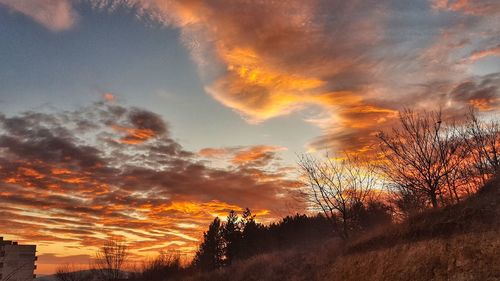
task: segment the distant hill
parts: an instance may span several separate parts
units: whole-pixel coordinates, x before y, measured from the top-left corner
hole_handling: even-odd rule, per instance
[[[89,270],[81,270],[79,271],[75,271],[75,273],[78,273],[78,276],[73,276],[73,279],[69,279],[67,280],[82,281],[93,281],[91,280],[81,280],[83,279],[87,279],[87,277],[82,277],[87,275],[90,276],[91,271]],[[45,276],[41,276],[34,279],[34,281],[59,281],[59,279],[54,275],[47,275]],[[130,272],[122,271],[125,275],[131,274],[130,273]]]
[[[35,281],[58,281],[58,280],[55,276],[51,275],[46,275],[48,276],[43,276],[35,278]]]
[[[277,280],[329,280],[336,281],[381,280],[411,280],[415,281],[442,280],[455,280],[459,281],[476,280],[492,281],[500,279],[500,180],[495,180],[486,185],[475,195],[456,205],[437,210],[430,210],[411,218],[402,224],[390,226],[345,245],[340,240],[332,240],[322,245],[313,252],[285,251],[255,256],[249,259],[210,273],[200,274],[184,279],[193,281],[210,280],[228,281]]]

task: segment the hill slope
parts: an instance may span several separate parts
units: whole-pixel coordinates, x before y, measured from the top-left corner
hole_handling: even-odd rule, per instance
[[[358,280],[464,280],[500,280],[500,181],[496,180],[486,185],[479,193],[459,204],[438,210],[432,210],[414,217],[402,224],[389,227],[378,234],[373,234],[347,245],[342,245],[341,241],[329,241],[312,252],[282,252],[256,256],[250,259],[220,270],[191,277],[187,280],[321,280],[343,281]]]

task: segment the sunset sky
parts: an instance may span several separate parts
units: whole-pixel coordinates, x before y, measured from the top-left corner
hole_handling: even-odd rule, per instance
[[[471,105],[484,114],[497,114],[500,102],[500,0],[387,0],[373,1],[309,0],[305,1],[241,0],[0,0],[0,237],[38,245],[38,274],[53,272],[56,264],[66,262],[86,264],[98,245],[112,237],[123,237],[129,242],[134,255],[153,255],[160,250],[175,250],[190,256],[196,248],[203,231],[214,216],[225,216],[229,210],[250,207],[263,222],[305,210],[305,206],[289,195],[297,186],[295,164],[297,154],[349,151],[364,152],[371,150],[375,132],[391,127],[396,120],[398,110],[407,107],[419,109],[442,109],[447,115],[460,115]]]

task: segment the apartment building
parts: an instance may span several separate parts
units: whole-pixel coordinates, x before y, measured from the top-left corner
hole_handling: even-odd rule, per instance
[[[13,241],[3,240],[3,237],[0,237],[0,281],[31,281],[36,277],[34,271],[36,268],[35,261],[37,260],[36,253],[36,245],[20,245],[16,242]]]

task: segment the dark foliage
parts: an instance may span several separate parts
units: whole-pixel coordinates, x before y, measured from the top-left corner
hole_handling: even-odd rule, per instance
[[[208,231],[204,233],[204,239],[197,252],[193,261],[193,266],[202,270],[211,270],[219,268],[223,265],[223,261],[224,251],[223,252],[222,226],[220,219],[217,217],[210,225]]]
[[[243,237],[241,229],[244,226],[238,221],[238,217],[235,211],[230,211],[227,217],[227,219],[222,231],[222,237],[225,242],[225,249],[224,247],[226,258],[226,264],[230,264],[238,255],[242,251],[243,245]]]
[[[208,230],[193,262],[193,266],[201,270],[208,270],[232,264],[234,261],[246,259],[259,254],[295,248],[308,249],[319,244],[332,237],[339,236],[340,232],[338,228],[332,228],[331,221],[322,214],[314,216],[301,215],[287,216],[278,222],[266,225],[257,222],[248,207],[239,218],[235,211],[230,211],[224,224],[217,218],[213,221]],[[357,205],[349,211],[355,222],[352,227],[355,233],[360,233],[378,226],[391,223],[391,211],[388,206],[380,202],[373,201],[365,205]],[[334,218],[338,221],[337,225],[341,224],[339,219]]]
[[[360,204],[355,205],[351,211],[351,215],[354,220],[354,227],[358,232],[362,232],[378,227],[392,223],[392,210],[390,206],[381,202],[377,201],[369,201],[366,205]]]

